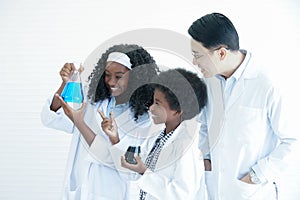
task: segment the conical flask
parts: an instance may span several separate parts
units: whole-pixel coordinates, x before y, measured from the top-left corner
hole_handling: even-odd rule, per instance
[[[61,95],[65,102],[67,102],[73,109],[77,110],[81,108],[84,97],[83,92],[81,78],[81,74],[79,70],[75,70],[72,74],[71,78],[70,79],[66,84],[63,90]]]

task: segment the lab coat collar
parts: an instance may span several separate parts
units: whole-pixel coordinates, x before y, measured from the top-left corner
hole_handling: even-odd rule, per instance
[[[197,130],[198,125],[197,121],[193,118],[194,119],[183,121],[175,130],[172,136],[168,139],[163,148],[160,154],[155,170],[161,170],[175,162],[183,156],[184,154],[191,146],[196,140],[196,136],[198,132],[198,128]]]
[[[241,66],[242,67],[240,71],[238,71],[238,72],[240,76],[238,77],[239,76],[235,77],[238,78],[236,81],[235,85],[232,90],[232,92],[228,100],[228,102],[225,108],[228,111],[231,107],[242,94],[244,92],[245,86],[245,80],[250,79],[257,77],[258,73],[257,65],[254,65],[254,61],[255,62],[251,53],[249,52],[247,52],[246,56]]]
[[[256,78],[258,74],[258,69],[259,65],[253,63],[257,62],[252,53],[248,51],[247,52],[246,56],[242,64],[244,67],[245,68],[243,73],[242,73],[240,78],[243,79],[249,79]]]

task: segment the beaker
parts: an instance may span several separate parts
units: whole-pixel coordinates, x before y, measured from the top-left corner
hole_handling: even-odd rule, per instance
[[[138,155],[139,156],[141,152],[141,150],[140,146],[129,146],[125,154],[125,158],[126,162],[130,163],[131,164],[137,164],[137,162],[135,158],[134,159],[134,154]]]
[[[76,69],[72,74],[70,79],[66,84],[61,94],[61,95],[65,102],[70,105],[73,109],[77,110],[81,108],[84,97],[83,92],[80,71]]]

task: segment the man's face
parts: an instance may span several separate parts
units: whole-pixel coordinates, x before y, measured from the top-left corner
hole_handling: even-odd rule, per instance
[[[197,66],[198,66],[201,71],[201,72],[205,78],[211,77],[219,73],[218,65],[218,58],[215,52],[216,51],[211,51],[203,46],[202,43],[199,42],[193,39],[191,39],[191,47],[193,58],[193,64]]]

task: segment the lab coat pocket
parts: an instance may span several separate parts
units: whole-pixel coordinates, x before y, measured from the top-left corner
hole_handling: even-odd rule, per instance
[[[236,181],[238,189],[238,190],[235,192],[240,191],[239,198],[242,199],[252,199],[250,198],[255,196],[255,195],[259,190],[261,186],[261,184],[249,184],[244,182],[240,180],[238,180]]]
[[[260,133],[264,130],[264,126],[262,125],[264,120],[264,114],[262,109],[258,108],[243,106],[239,106],[235,111],[231,113],[232,115],[232,119],[234,119],[238,118],[238,120],[232,120],[232,122],[230,125],[232,130],[241,130],[233,132],[233,134],[237,134],[231,137],[236,137],[239,141],[244,142],[250,143],[255,143],[257,142],[257,138],[260,138]]]

